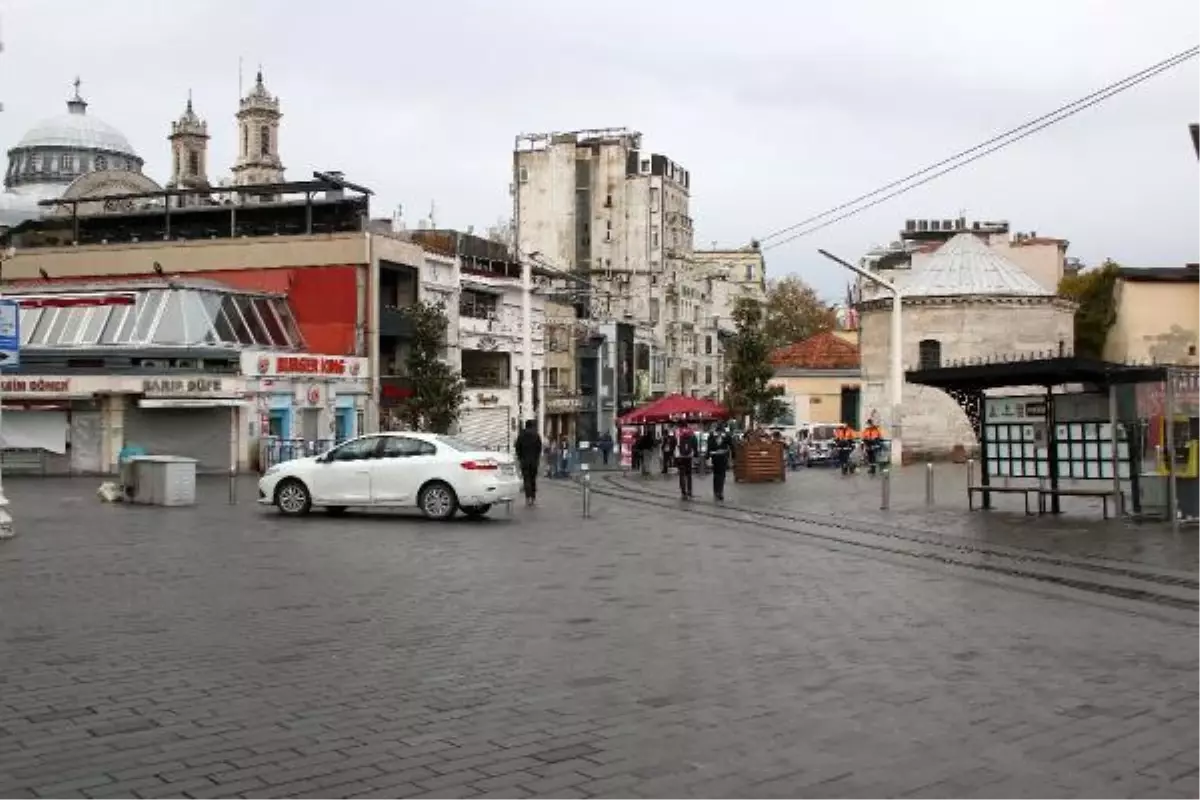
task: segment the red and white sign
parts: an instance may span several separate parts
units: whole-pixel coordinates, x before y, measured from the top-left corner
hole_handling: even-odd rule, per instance
[[[106,306],[131,306],[136,304],[137,294],[130,292],[114,293],[54,294],[30,296],[9,296],[23,308],[45,308],[49,307],[58,308]]]
[[[361,357],[308,354],[253,352],[244,352],[241,357],[243,374],[249,377],[290,377],[323,378],[346,380],[355,380],[367,377],[367,359]]]

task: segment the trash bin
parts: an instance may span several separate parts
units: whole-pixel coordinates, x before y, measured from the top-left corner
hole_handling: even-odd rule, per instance
[[[185,506],[194,505],[196,501],[196,459],[173,456],[139,456],[128,460],[132,481],[124,483],[131,503],[165,506]]]

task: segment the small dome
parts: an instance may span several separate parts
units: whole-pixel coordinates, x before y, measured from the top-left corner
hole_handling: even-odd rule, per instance
[[[1052,297],[1055,293],[1044,288],[1018,265],[994,250],[970,232],[954,235],[928,261],[914,268],[907,281],[902,281],[900,286],[903,297],[948,297],[978,295],[1001,296]]]

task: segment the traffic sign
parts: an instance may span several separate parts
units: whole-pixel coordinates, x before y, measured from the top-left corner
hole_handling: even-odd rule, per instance
[[[19,313],[19,305],[16,300],[0,299],[0,369],[17,367],[19,363],[20,334]]]

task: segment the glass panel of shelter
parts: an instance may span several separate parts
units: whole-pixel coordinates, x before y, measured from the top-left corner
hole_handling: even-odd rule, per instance
[[[192,343],[184,314],[182,299],[184,293],[178,290],[169,290],[165,294],[158,323],[154,327],[151,338],[154,344],[175,345],[186,345]]]
[[[244,296],[235,296],[236,305],[246,323],[251,340],[248,344],[271,347],[273,342],[258,315],[251,298]]]
[[[78,340],[81,345],[95,345],[98,341],[108,318],[115,309],[111,306],[103,305],[91,307],[87,309]]]
[[[271,299],[269,302],[281,321],[286,332],[289,346],[298,350],[304,350],[305,345],[303,336],[286,301],[281,299]]]
[[[139,295],[137,309],[137,319],[132,333],[131,344],[144,344],[149,343],[161,310],[166,292],[161,290],[155,290]]]
[[[188,291],[180,293],[181,314],[186,334],[186,339],[189,344],[199,344],[212,345],[217,343],[218,339],[214,323],[205,306],[202,294],[198,292]]]
[[[100,345],[114,345],[121,341],[120,334],[128,319],[132,318],[135,307],[130,305],[114,306],[110,311],[100,337]]]
[[[74,309],[68,308],[56,308],[48,327],[39,343],[44,346],[51,347],[56,346],[60,340],[63,332],[66,326],[69,314]]]
[[[286,332],[277,317],[269,298],[256,298],[253,303],[256,310],[273,347],[285,348],[290,346]]]

